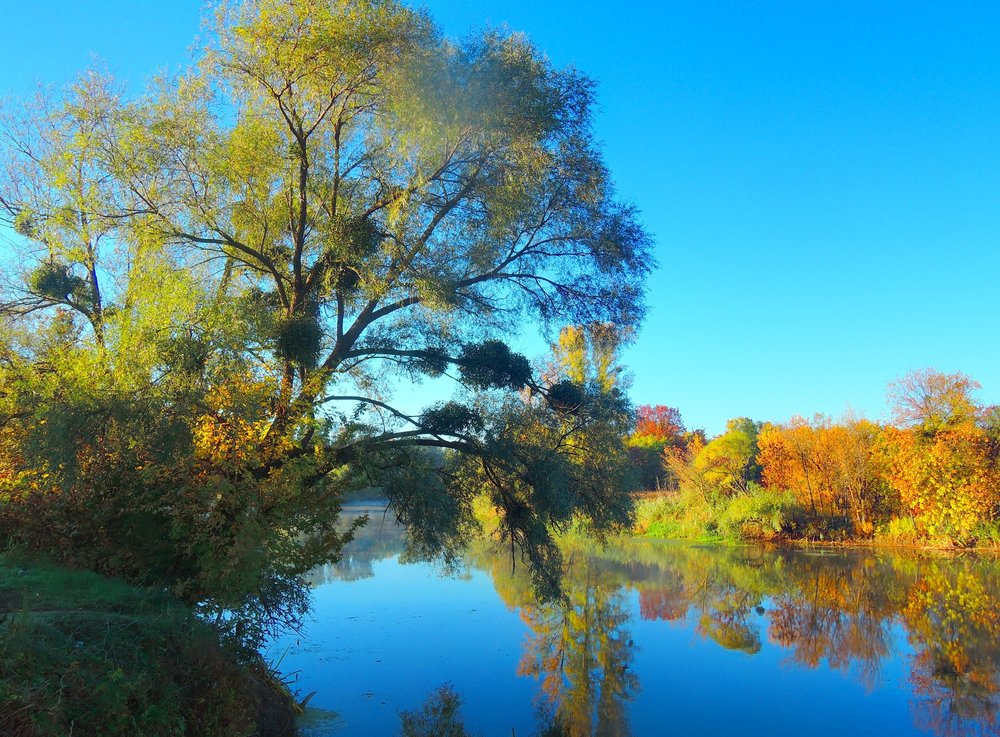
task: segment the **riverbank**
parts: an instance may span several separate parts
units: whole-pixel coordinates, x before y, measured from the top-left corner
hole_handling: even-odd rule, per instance
[[[955,552],[971,551],[1000,554],[1000,527],[996,523],[979,525],[974,536],[961,541],[945,535],[928,535],[911,517],[894,518],[859,535],[847,518],[811,515],[797,503],[790,493],[757,487],[750,493],[711,501],[703,494],[690,491],[666,492],[640,495],[636,504],[636,520],[632,533],[640,537],[684,540],[721,544],[762,543],[803,547],[848,547]]]
[[[294,734],[294,701],[267,682],[272,678],[262,661],[243,661],[220,645],[216,631],[181,603],[160,592],[130,586],[118,580],[55,566],[40,560],[8,554],[0,556],[0,733],[8,737],[55,737],[69,734],[108,737],[130,734],[151,736],[234,737],[254,734],[264,737],[289,737]]]

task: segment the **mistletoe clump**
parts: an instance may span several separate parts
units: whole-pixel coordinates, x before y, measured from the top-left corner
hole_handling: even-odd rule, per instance
[[[79,296],[85,292],[87,285],[85,280],[74,275],[68,265],[51,262],[47,262],[35,270],[29,277],[29,285],[32,291],[41,296],[60,301],[69,301],[73,297]]]
[[[459,359],[459,370],[464,382],[481,389],[495,388],[520,390],[531,382],[531,368],[528,359],[520,354],[512,352],[505,343],[495,340],[490,340],[479,344],[470,344],[465,346]]]
[[[420,415],[420,425],[429,432],[437,434],[449,434],[453,435],[475,429],[482,429],[483,419],[478,412],[460,403],[450,401],[427,409]]]
[[[556,412],[571,414],[577,414],[584,403],[584,392],[578,384],[567,380],[555,384],[548,389],[546,396],[549,406]]]
[[[278,357],[295,364],[309,368],[314,367],[318,362],[321,354],[322,330],[316,317],[312,315],[295,315],[279,320],[275,328],[274,343],[274,350]]]

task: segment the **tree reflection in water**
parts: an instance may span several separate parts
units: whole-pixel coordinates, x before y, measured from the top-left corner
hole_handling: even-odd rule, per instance
[[[899,653],[900,630],[913,650],[908,663],[908,684],[915,727],[941,737],[1000,736],[1000,563],[994,558],[864,551],[833,551],[705,546],[626,539],[601,548],[578,542],[567,543],[563,599],[542,604],[534,599],[529,578],[520,567],[512,575],[509,557],[480,548],[468,552],[468,568],[487,571],[500,598],[528,627],[518,674],[539,680],[539,705],[557,728],[547,733],[582,737],[631,734],[625,706],[640,690],[631,625],[633,616],[652,621],[683,622],[703,638],[753,657],[768,644],[785,652],[784,667],[827,668],[848,674],[870,690],[883,685],[883,670]],[[376,522],[363,529],[341,563],[316,572],[314,581],[349,580],[372,575],[371,562],[400,554],[405,547],[401,529],[372,516]]]
[[[631,619],[622,588],[601,575],[593,558],[572,556],[564,581],[564,597],[558,601],[542,604],[529,603],[521,608],[521,617],[530,629],[518,673],[539,678],[545,708],[551,711],[560,733],[572,737],[610,736],[621,737],[630,735],[624,705],[638,689],[638,679],[631,667],[634,655],[634,644],[627,626]]]
[[[519,672],[539,679],[542,698],[552,707],[564,733],[575,737],[630,734],[623,705],[639,690],[639,675],[632,668],[635,648],[630,633],[629,591],[638,592],[639,615],[644,620],[690,621],[698,634],[724,647],[753,655],[761,651],[764,640],[787,651],[786,667],[829,668],[850,674],[870,690],[880,686],[883,666],[894,656],[892,630],[901,624],[914,651],[909,663],[909,683],[916,727],[944,737],[1000,734],[1000,565],[993,559],[869,552],[829,552],[662,544],[625,540],[603,549],[573,543],[563,603],[532,604],[528,585],[515,583],[499,563],[490,564],[478,555],[476,565],[490,570],[499,593],[512,608],[517,606],[530,630]]]

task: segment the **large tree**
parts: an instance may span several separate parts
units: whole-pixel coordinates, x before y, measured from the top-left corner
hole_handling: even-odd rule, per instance
[[[505,340],[530,322],[551,333],[563,324],[613,324],[626,331],[641,318],[643,280],[651,267],[650,240],[631,207],[618,200],[591,132],[594,83],[573,69],[557,69],[522,36],[488,32],[457,43],[445,37],[426,15],[390,1],[251,0],[219,3],[209,26],[209,43],[194,67],[178,77],[155,79],[143,95],[129,99],[101,74],[86,74],[64,95],[7,112],[2,207],[19,240],[19,279],[8,279],[3,430],[29,440],[6,458],[9,479],[83,489],[78,475],[115,459],[116,474],[146,469],[136,487],[159,489],[142,512],[192,534],[193,520],[214,519],[218,529],[241,530],[188,554],[237,558],[249,518],[259,537],[281,541],[260,546],[289,573],[336,552],[343,540],[331,528],[343,490],[362,483],[383,487],[419,550],[437,551],[460,539],[471,518],[471,496],[485,488],[499,514],[498,533],[519,546],[540,572],[559,560],[549,531],[583,514],[600,529],[628,520],[628,503],[620,488],[628,407],[619,392],[541,380]],[[393,402],[393,386],[443,374],[456,382],[455,400],[414,413]],[[308,556],[288,540],[313,540]],[[204,587],[192,586],[188,598],[205,597]],[[106,468],[93,481],[108,484]]]

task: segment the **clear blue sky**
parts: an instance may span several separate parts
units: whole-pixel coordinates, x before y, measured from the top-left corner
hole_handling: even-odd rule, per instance
[[[524,31],[559,65],[574,65],[600,81],[599,135],[622,193],[637,204],[656,239],[661,268],[650,282],[650,316],[626,360],[634,374],[633,400],[679,406],[688,425],[719,432],[729,416],[781,421],[793,414],[840,413],[849,405],[875,420],[883,415],[885,384],[910,369],[928,366],[970,374],[984,385],[983,400],[1000,403],[1000,291],[1000,4],[993,2],[868,2],[841,0],[715,2],[708,0],[620,3],[430,0],[428,9],[452,36],[489,24]],[[36,81],[62,83],[98,55],[118,75],[138,84],[148,73],[184,64],[199,28],[201,0],[93,0],[87,3],[37,0],[4,8],[5,65],[0,66],[0,92],[23,95]]]

